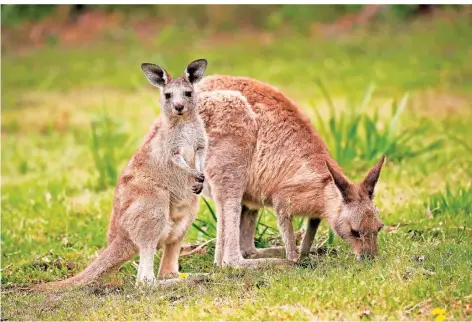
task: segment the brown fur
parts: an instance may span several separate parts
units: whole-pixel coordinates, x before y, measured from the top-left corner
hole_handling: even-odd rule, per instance
[[[247,253],[257,252],[252,240],[251,245],[246,241],[240,243],[239,226],[252,235],[254,220],[248,219],[251,223],[240,223],[241,204],[253,209],[269,206],[275,209],[285,246],[287,259],[298,261],[292,222],[293,215],[301,215],[313,218],[325,218],[333,229],[351,244],[356,254],[367,253],[375,255],[376,247],[374,239],[381,224],[367,190],[373,191],[376,180],[354,184],[350,183],[328,151],[323,141],[309,121],[291,100],[271,86],[250,78],[226,76],[205,77],[198,87],[200,92],[234,91],[232,102],[227,102],[221,106],[206,100],[201,102],[201,114],[204,120],[210,141],[205,171],[209,180],[210,192],[216,203],[218,219],[218,231],[215,261],[218,265],[245,266],[258,265],[261,261],[243,260],[239,245],[251,248],[242,250]],[[311,231],[305,236],[303,253],[308,251],[318,224],[314,221],[307,226]],[[240,112],[231,116],[225,115],[230,107]],[[351,230],[360,230],[362,235],[358,238],[352,236]],[[377,166],[376,179],[380,172],[383,160]]]
[[[158,275],[164,277],[178,274],[178,261],[181,241],[196,215],[198,208],[198,195],[203,187],[203,175],[204,153],[206,145],[206,136],[203,123],[197,111],[197,101],[191,80],[196,81],[200,79],[206,66],[206,61],[200,60],[189,64],[185,78],[172,79],[166,72],[157,65],[143,64],[143,70],[151,83],[161,88],[161,104],[163,108],[162,114],[151,128],[143,143],[121,174],[115,192],[113,208],[108,231],[108,245],[84,271],[73,277],[59,282],[39,285],[33,288],[44,289],[72,285],[81,285],[90,283],[117,268],[130,259],[139,251],[140,259],[138,271],[137,282],[155,283],[153,267],[155,253],[157,248],[164,247]],[[172,94],[171,98],[165,98],[163,92]],[[190,90],[192,95],[186,95]]]

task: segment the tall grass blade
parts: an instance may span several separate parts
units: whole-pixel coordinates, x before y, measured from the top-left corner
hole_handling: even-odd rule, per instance
[[[328,233],[328,237],[327,244],[328,246],[332,246],[334,241],[334,234],[332,230],[330,229]]]
[[[390,136],[392,135],[399,120],[400,116],[403,112],[406,106],[409,97],[409,93],[406,93],[402,98],[399,103],[396,107],[396,111],[393,116],[389,124],[388,131],[388,135]]]
[[[207,200],[202,196],[202,198],[207,207],[208,208],[211,215],[215,222],[217,222],[217,218],[215,213],[213,209]]]
[[[206,231],[202,229],[199,225],[194,222],[193,224],[192,222],[192,226],[204,235],[209,238],[214,238],[216,237],[210,234]]]

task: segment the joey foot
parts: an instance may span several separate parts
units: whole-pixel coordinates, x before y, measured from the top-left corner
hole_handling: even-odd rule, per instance
[[[160,276],[158,280],[155,283],[155,285],[171,285],[179,283],[186,282],[191,284],[203,282],[208,281],[211,277],[209,273],[173,273],[171,274],[167,274],[164,276]]]
[[[167,273],[162,273],[158,275],[158,279],[160,280],[163,279],[167,279],[178,278],[180,274],[179,272],[165,272]]]
[[[159,280],[177,278],[184,279],[188,278],[199,277],[209,276],[211,274],[207,273],[188,273],[174,272],[170,272],[168,273],[160,274],[158,278]]]

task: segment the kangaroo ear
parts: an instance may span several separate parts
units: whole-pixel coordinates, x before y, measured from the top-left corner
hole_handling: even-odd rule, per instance
[[[141,68],[149,82],[154,86],[162,88],[163,87],[167,84],[170,79],[170,75],[168,74],[166,70],[157,65],[149,63],[143,63],[142,65],[141,63]]]
[[[340,192],[343,198],[346,203],[350,202],[353,199],[350,193],[351,189],[351,183],[345,178],[343,174],[336,170],[326,161],[325,162],[327,167],[329,171],[336,186]]]
[[[208,63],[206,59],[199,59],[190,63],[186,68],[184,74],[185,78],[192,84],[196,83],[202,79]]]
[[[383,155],[379,161],[377,163],[368,173],[362,182],[363,187],[366,189],[370,199],[373,199],[375,187],[378,181],[381,170],[387,156]]]

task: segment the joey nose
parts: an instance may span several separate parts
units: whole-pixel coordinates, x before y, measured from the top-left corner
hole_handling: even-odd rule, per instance
[[[175,105],[174,107],[176,111],[180,112],[183,111],[184,107],[184,105],[182,105],[178,104],[180,105]]]

